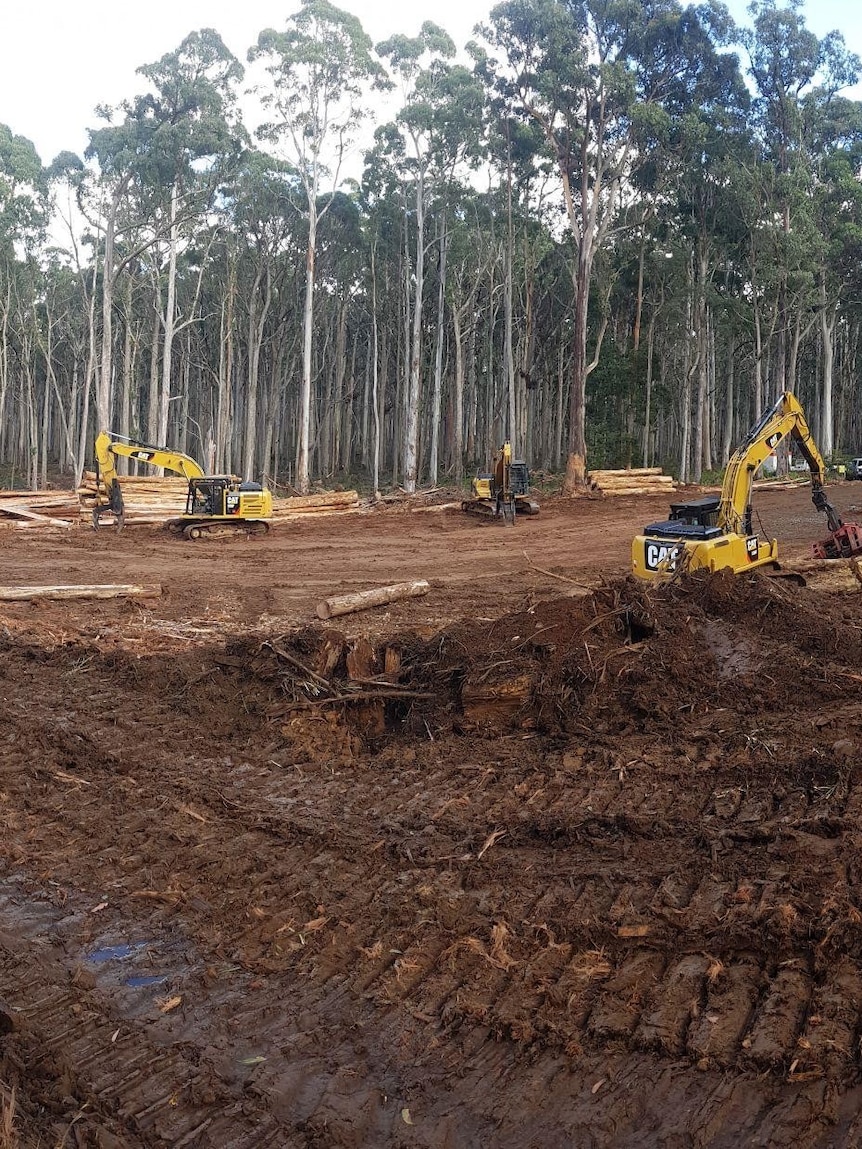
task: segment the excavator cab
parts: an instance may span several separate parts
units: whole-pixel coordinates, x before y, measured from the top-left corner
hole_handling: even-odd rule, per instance
[[[222,517],[249,517],[256,513],[264,514],[264,489],[261,484],[253,482],[242,482],[231,476],[208,476],[190,480],[187,499],[186,516],[193,518],[213,516]],[[259,507],[250,508],[252,503],[260,503]]]
[[[689,538],[707,538],[716,537],[721,532],[717,524],[720,498],[718,495],[688,502],[671,504],[669,520],[654,523],[644,528],[644,534],[658,537]]]

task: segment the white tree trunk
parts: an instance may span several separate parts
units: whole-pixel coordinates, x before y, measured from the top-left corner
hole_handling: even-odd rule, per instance
[[[404,458],[404,487],[408,494],[415,493],[417,481],[419,415],[421,395],[421,367],[422,307],[424,284],[424,228],[425,206],[424,177],[421,170],[417,178],[416,197],[416,242],[415,287],[406,416]]]
[[[157,442],[161,445],[167,445],[170,407],[171,384],[172,347],[176,326],[176,269],[178,238],[178,228],[177,221],[179,197],[179,190],[175,180],[171,190],[168,274],[166,303],[162,323],[164,334],[162,353],[161,391]]]
[[[435,368],[433,394],[430,457],[429,471],[432,485],[437,485],[439,468],[439,443],[441,415],[445,300],[447,243],[446,220],[444,215],[442,222],[439,243],[440,256],[438,294],[438,317],[435,354]]]
[[[310,485],[309,460],[311,407],[311,382],[313,326],[313,308],[317,219],[316,205],[309,195],[309,232],[306,262],[306,280],[303,325],[303,366],[300,397],[300,428],[297,465],[296,485],[301,494],[308,493]]]

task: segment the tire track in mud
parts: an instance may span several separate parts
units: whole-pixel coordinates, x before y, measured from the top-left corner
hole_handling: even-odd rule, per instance
[[[0,725],[0,779],[5,859],[39,889],[110,904],[99,919],[99,936],[188,936],[208,968],[235,968],[239,976],[193,979],[187,1031],[165,1051],[150,1016],[137,1022],[149,1056],[133,1064],[112,1007],[68,988],[68,969],[56,964],[37,1003],[26,984],[11,983],[16,999],[32,1001],[32,1026],[85,1073],[83,1088],[145,1139],[196,1137],[204,1144],[242,1144],[249,1113],[284,1144],[385,1144],[414,1135],[398,1125],[400,1110],[422,1102],[439,1116],[435,1134],[417,1143],[445,1144],[441,1096],[459,1097],[480,1142],[503,1121],[516,1129],[515,1099],[542,1084],[560,1128],[575,1129],[594,1084],[618,1105],[627,1072],[652,1082],[696,1064],[705,1090],[718,1090],[716,1075],[776,1090],[790,1082],[810,1089],[815,1110],[820,1085],[852,1081],[859,1071],[860,951],[848,859],[861,787],[854,772],[821,763],[798,781],[773,763],[790,749],[770,734],[772,752],[735,747],[725,761],[678,765],[663,733],[643,733],[637,755],[507,735],[480,743],[395,741],[374,758],[293,764],[269,728],[249,722],[233,732],[222,713],[219,748],[190,714],[201,699],[189,683],[182,715],[159,699],[157,738],[142,754],[139,723],[155,710],[151,686],[124,681],[125,718],[114,724],[100,703],[112,694],[111,668],[90,665],[91,694],[51,716],[52,693],[71,676],[71,655],[54,682],[42,667],[10,666],[6,683],[28,702]],[[237,1096],[230,1045],[268,1050]],[[592,1076],[581,1099],[562,1110],[573,1067]],[[85,1029],[62,1025],[74,1003],[88,1010]],[[93,934],[68,927],[68,944]],[[763,1124],[759,1098],[750,1119]],[[776,730],[789,715],[771,715]],[[217,1099],[196,1099],[208,1087]]]
[[[14,1029],[23,1031],[37,1048],[27,1072],[56,1083],[71,1105],[69,1129],[80,1122],[90,1132],[118,1127],[143,1145],[216,1146],[226,1149],[252,1149],[271,1144],[295,1145],[266,1108],[227,1089],[214,1073],[199,1065],[196,1051],[156,1043],[148,1038],[148,1026],[123,1020],[107,1011],[98,995],[81,989],[60,962],[34,952],[25,940],[13,940],[7,934],[0,938],[0,996]]]
[[[430,892],[438,929],[429,919],[422,942],[415,941],[415,924],[405,915],[407,931],[382,944],[372,911],[375,893],[355,897],[356,876],[341,882],[353,921],[348,930],[320,947],[307,945],[319,928],[316,919],[306,918],[307,939],[300,919],[316,909],[308,893],[320,882],[318,897],[331,899],[336,890],[321,888],[329,872],[342,871],[359,838],[347,823],[331,841],[319,819],[306,821],[262,813],[261,800],[273,779],[266,777],[253,803],[254,780],[243,775],[244,806],[231,796],[239,786],[226,777],[215,801],[204,786],[184,779],[180,787],[193,829],[206,825],[205,836],[197,839],[189,832],[187,815],[167,815],[157,833],[139,811],[165,806],[164,783],[136,772],[136,809],[127,813],[132,836],[148,831],[147,854],[131,856],[135,868],[170,870],[177,888],[151,891],[182,903],[184,918],[196,899],[209,908],[207,867],[217,868],[219,881],[244,882],[242,897],[256,909],[276,886],[285,905],[304,897],[306,907],[297,919],[281,913],[265,927],[255,924],[222,937],[248,968],[300,974],[299,966],[312,966],[307,975],[323,984],[344,979],[351,993],[408,1006],[448,1027],[470,1021],[521,1041],[539,1039],[534,1018],[524,1016],[511,1023],[513,1008],[499,1010],[497,1003],[512,997],[513,969],[549,968],[541,981],[542,1002],[560,998],[560,983],[580,984],[580,992],[569,993],[567,1026],[558,1017],[546,1036],[563,1044],[617,1042],[671,1056],[713,1057],[699,1021],[704,1006],[721,1021],[722,978],[735,987],[739,974],[732,960],[707,982],[707,960],[693,955],[674,963],[661,955],[670,948],[661,933],[647,946],[610,951],[614,929],[656,932],[651,916],[662,882],[592,880],[580,884],[566,913],[555,896],[519,890],[485,917],[481,936],[458,929],[465,916],[461,890],[447,913],[446,901]],[[760,965],[754,981],[765,988],[749,1033],[739,1020],[725,1024],[716,1059],[724,1066],[743,1056],[761,1069],[789,1065],[804,1027],[811,987],[807,975],[781,971],[776,985]],[[748,886],[706,876],[685,900],[677,891],[668,909],[685,916],[690,946],[707,941],[742,889],[742,909],[749,909]],[[64,828],[70,842],[93,832],[88,811],[103,809],[116,780],[116,759],[95,754],[88,750],[88,797],[67,813]],[[90,854],[93,879],[117,866],[116,846]],[[301,859],[285,858],[260,872],[254,859],[266,855],[274,846],[301,851]],[[750,804],[739,803],[732,812],[735,826],[752,821]],[[380,875],[377,896],[384,890],[397,907],[405,898]],[[386,837],[384,825],[394,810],[384,807],[372,836]],[[415,879],[406,892],[421,899],[430,886]],[[587,949],[576,946],[585,931],[595,930],[597,942]],[[578,829],[595,829],[595,809],[587,809]],[[208,937],[207,915],[192,928],[198,941]],[[234,907],[219,906],[220,918],[240,918]],[[728,1011],[735,1013],[734,989],[724,989]],[[634,790],[640,807],[648,788],[644,780]],[[274,953],[269,943],[282,930],[286,936]],[[192,852],[207,845],[199,870]],[[190,843],[194,846],[184,873],[180,864]],[[518,867],[530,850],[518,846]],[[105,789],[92,793],[101,772]],[[184,849],[171,848],[170,838],[179,838]],[[761,897],[758,907],[761,916],[770,910]],[[574,933],[566,931],[566,920],[578,923]],[[561,961],[561,947],[568,947],[569,961]],[[352,965],[361,971],[348,978],[345,972]],[[631,870],[643,874],[646,868],[634,863]],[[735,1028],[734,1046],[726,1034]],[[531,851],[541,859],[541,845]]]

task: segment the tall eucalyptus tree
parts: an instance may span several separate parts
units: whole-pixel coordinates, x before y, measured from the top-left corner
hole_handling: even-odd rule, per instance
[[[257,132],[262,141],[284,148],[305,191],[308,228],[303,339],[300,426],[295,485],[302,491],[308,491],[314,316],[315,260],[319,220],[329,209],[341,179],[343,158],[363,117],[363,100],[370,86],[382,86],[384,77],[372,53],[372,44],[357,18],[325,0],[303,0],[300,10],[289,19],[285,31],[263,30],[249,54],[250,61],[263,60],[269,84],[262,94],[262,103],[271,117]]]

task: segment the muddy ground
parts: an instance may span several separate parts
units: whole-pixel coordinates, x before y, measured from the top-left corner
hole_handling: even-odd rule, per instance
[[[625,578],[631,534],[666,510],[661,500],[623,499],[548,506],[512,530],[444,515],[390,511],[287,528],[262,541],[185,544],[145,531],[60,537],[8,531],[0,556],[0,583],[162,581],[166,594],[151,604],[9,604],[0,612],[0,1146],[395,1146],[399,1147],[852,1146],[862,1143],[862,902],[858,893],[862,820],[862,595],[829,595],[757,577],[694,577],[661,589]],[[324,627],[310,621],[320,594],[427,576],[430,596]],[[762,525],[797,555],[821,532],[805,491],[759,494]],[[834,501],[847,513],[856,488],[836,486]],[[593,586],[590,592],[537,571],[537,566]]]

